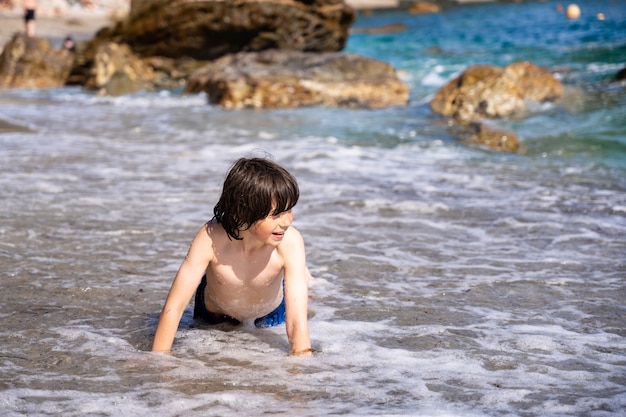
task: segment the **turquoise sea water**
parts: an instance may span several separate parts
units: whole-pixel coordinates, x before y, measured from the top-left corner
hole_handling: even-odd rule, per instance
[[[626,64],[626,1],[602,0],[578,2],[584,15],[572,22],[556,11],[557,1],[468,5],[437,14],[411,16],[402,11],[360,12],[355,26],[372,27],[404,22],[408,29],[398,34],[351,34],[346,50],[390,62],[412,88],[409,106],[375,111],[313,108],[273,111],[226,111],[206,104],[206,96],[181,96],[175,91],[102,98],[76,88],[0,91],[0,119],[29,128],[25,132],[0,132],[0,415],[12,416],[238,416],[242,415],[589,416],[622,416],[626,405],[626,85],[609,82]],[[183,318],[171,356],[148,353],[156,321],[174,275],[197,228],[210,217],[227,167],[239,156],[269,152],[298,177],[302,196],[293,213],[306,242],[309,267],[315,277],[310,290],[310,328],[315,357],[290,358],[284,328],[202,328],[193,323],[190,307]],[[481,63],[502,65],[524,59],[550,68],[568,88],[567,100],[534,108],[527,118],[494,121],[518,133],[524,152],[511,154],[464,146],[447,131],[445,120],[431,113],[428,103],[438,88],[469,65]]]
[[[626,1],[598,1],[578,2],[583,12],[581,19],[569,20],[557,11],[557,5],[563,2],[528,2],[513,4],[483,4],[457,8],[443,13],[412,16],[400,11],[360,16],[355,27],[367,28],[402,22],[407,28],[405,32],[376,35],[356,34],[350,37],[347,50],[389,62],[399,69],[411,86],[413,107],[422,110],[420,105],[428,103],[438,88],[446,81],[470,65],[487,64],[502,66],[519,61],[529,61],[552,70],[559,79],[572,90],[570,95],[560,106],[539,109],[536,115],[521,121],[506,121],[522,138],[531,156],[556,153],[572,156],[576,155],[623,168],[626,161],[624,135],[624,88],[609,83],[626,62]],[[606,20],[598,20],[597,13],[603,13]]]

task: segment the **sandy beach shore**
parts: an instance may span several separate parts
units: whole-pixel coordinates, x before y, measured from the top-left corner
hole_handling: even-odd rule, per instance
[[[106,10],[102,9],[92,10],[72,10],[68,9],[55,12],[45,10],[37,13],[36,24],[36,37],[47,39],[55,46],[60,46],[61,40],[70,34],[76,41],[90,40],[100,28],[113,25],[117,15],[127,12],[123,10]],[[16,32],[24,32],[24,22],[21,9],[15,8],[11,10],[0,10],[0,45],[6,44]]]

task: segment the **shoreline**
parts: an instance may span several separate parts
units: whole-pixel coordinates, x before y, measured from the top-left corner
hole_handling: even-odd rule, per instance
[[[59,46],[62,41],[66,36],[70,35],[77,41],[86,41],[91,40],[100,29],[114,24],[115,20],[115,15],[99,11],[86,11],[84,12],[74,12],[56,16],[50,15],[37,16],[35,36],[40,38],[49,40],[53,47]],[[13,37],[15,33],[24,32],[24,21],[21,14],[9,13],[2,13],[0,16],[0,49]]]

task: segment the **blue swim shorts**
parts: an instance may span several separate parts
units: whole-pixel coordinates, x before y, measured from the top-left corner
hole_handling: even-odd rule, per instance
[[[213,325],[223,323],[229,323],[235,325],[240,324],[240,321],[230,316],[211,312],[207,310],[204,300],[204,291],[207,284],[205,275],[202,280],[196,291],[195,297],[194,314],[194,319]],[[275,326],[284,323],[286,319],[284,297],[280,305],[274,310],[265,316],[255,319],[254,323],[257,328],[263,328]]]

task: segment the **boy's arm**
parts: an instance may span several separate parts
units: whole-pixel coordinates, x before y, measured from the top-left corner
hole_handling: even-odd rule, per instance
[[[211,240],[207,233],[207,225],[204,225],[198,232],[193,240],[188,252],[177,273],[169,292],[158,322],[151,351],[160,352],[168,352],[171,348],[183,313],[200,282],[212,257]]]
[[[311,355],[311,347],[308,329],[308,283],[310,275],[306,265],[306,258],[303,239],[298,231],[294,228],[289,228],[290,236],[289,240],[285,239],[279,247],[282,253],[284,261],[285,300],[286,314],[286,330],[291,349],[291,355]]]

